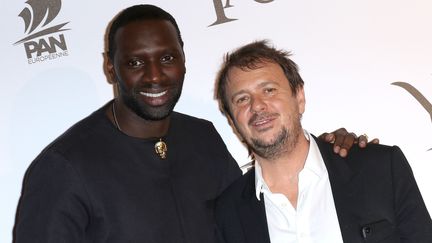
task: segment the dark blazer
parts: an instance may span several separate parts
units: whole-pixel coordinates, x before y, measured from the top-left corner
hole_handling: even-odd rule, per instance
[[[368,242],[393,243],[403,242],[418,243],[432,243],[432,222],[416,183],[411,169],[401,150],[397,146],[392,147],[381,145],[369,145],[363,149],[356,147],[352,148],[346,159],[332,152],[332,145],[316,140],[328,172],[343,241],[347,243]],[[253,168],[235,182],[221,195],[216,204],[216,220],[218,225],[217,234],[221,242],[230,243],[270,243],[263,197],[258,202],[255,192],[255,171]]]

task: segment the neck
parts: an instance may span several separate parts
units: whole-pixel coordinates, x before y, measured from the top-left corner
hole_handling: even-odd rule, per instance
[[[304,134],[302,130],[298,136],[298,142],[292,145],[286,143],[289,148],[285,148],[285,152],[278,157],[273,159],[267,159],[254,154],[261,166],[263,171],[263,177],[268,174],[270,178],[271,177],[276,176],[280,174],[284,175],[291,174],[297,174],[303,169],[304,165],[309,149],[309,143]]]
[[[309,146],[309,141],[305,137],[303,133],[300,133],[297,144],[293,147],[288,149],[286,153],[274,160],[270,160],[260,157],[256,157],[262,169],[262,174],[263,178],[270,190],[274,193],[280,193],[284,194],[295,208],[297,204],[299,172],[303,169],[308,154]]]
[[[106,111],[107,116],[111,121],[119,130],[127,135],[132,137],[143,138],[159,138],[164,136],[168,131],[170,121],[170,117],[160,120],[156,121],[146,120],[139,116],[128,107],[122,102],[117,99],[115,99],[110,107]]]

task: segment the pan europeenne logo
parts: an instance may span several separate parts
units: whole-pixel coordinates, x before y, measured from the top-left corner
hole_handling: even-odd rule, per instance
[[[432,121],[432,105],[426,98],[423,94],[410,84],[405,82],[393,82],[392,85],[395,85],[401,87],[410,93],[423,107],[428,113],[430,116]],[[431,147],[428,151],[431,151],[432,149]]]
[[[215,22],[210,25],[209,24],[209,28],[211,26],[222,24],[233,21],[238,20],[234,18],[230,18],[226,16],[225,11],[226,8],[229,8],[235,6],[230,4],[230,0],[226,0],[224,5],[222,1],[224,0],[213,0],[213,2],[217,18]],[[273,0],[254,0],[255,2],[262,3],[269,3],[275,1]]]
[[[26,37],[18,41],[13,45],[23,44],[25,49],[29,64],[39,63],[44,61],[56,59],[64,56],[68,56],[68,51],[64,35],[59,33],[70,29],[62,29],[68,22],[49,27],[51,22],[57,17],[61,9],[61,0],[29,0],[25,2],[28,6],[24,8],[18,16],[24,20]]]

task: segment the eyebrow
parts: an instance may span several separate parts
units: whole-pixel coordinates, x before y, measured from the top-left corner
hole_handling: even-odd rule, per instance
[[[274,85],[279,86],[279,83],[278,83],[274,81],[266,81],[259,83],[257,87],[260,88],[264,87],[270,84],[276,84]],[[243,90],[240,90],[236,92],[231,95],[231,100],[233,101],[234,98],[239,95],[244,93],[248,93],[247,92],[245,89],[241,89]]]

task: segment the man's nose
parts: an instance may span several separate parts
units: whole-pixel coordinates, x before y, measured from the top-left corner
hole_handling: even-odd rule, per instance
[[[151,62],[146,65],[145,74],[145,81],[150,82],[156,83],[161,81],[163,74],[162,68],[159,63],[157,63]]]
[[[258,113],[265,110],[267,106],[263,99],[262,99],[258,96],[256,96],[252,98],[251,103],[251,111],[254,113]]]

